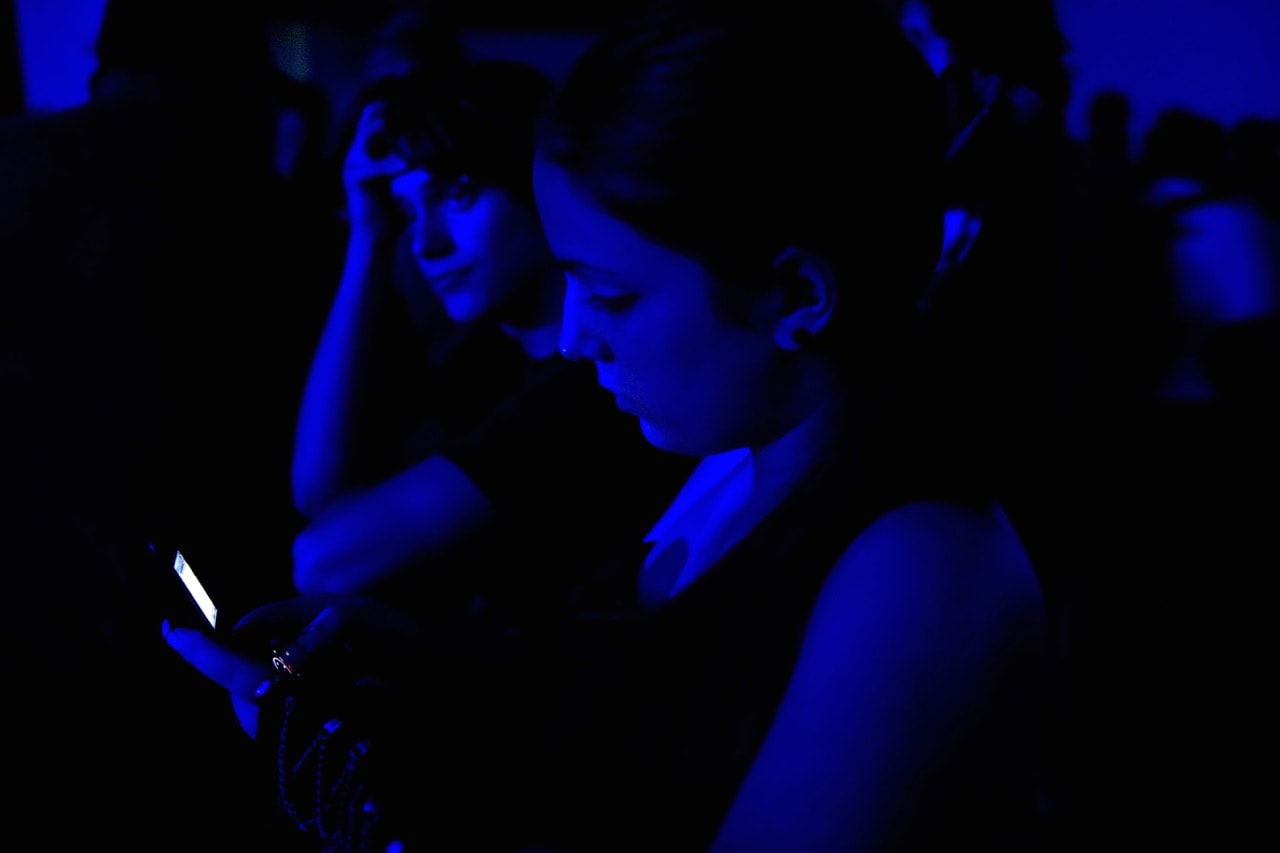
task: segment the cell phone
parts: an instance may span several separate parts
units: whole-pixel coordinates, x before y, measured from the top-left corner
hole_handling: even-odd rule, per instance
[[[149,613],[158,620],[166,620],[174,627],[194,628],[216,638],[221,645],[252,654],[275,654],[275,649],[283,646],[272,630],[265,628],[245,631],[237,627],[234,609],[221,608],[216,576],[211,583],[207,573],[202,577],[195,566],[206,556],[202,551],[194,563],[189,552],[172,544],[168,537],[145,538],[145,595],[149,602]]]
[[[147,543],[151,571],[158,575],[156,579],[161,586],[159,599],[163,617],[169,619],[171,624],[198,628],[212,632],[220,632],[218,606],[194,567],[182,550],[152,538]]]

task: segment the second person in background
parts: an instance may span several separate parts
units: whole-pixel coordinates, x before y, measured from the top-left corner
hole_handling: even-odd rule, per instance
[[[350,230],[343,273],[310,369],[297,428],[292,473],[294,503],[308,522],[294,542],[294,583],[301,593],[355,592],[397,596],[398,602],[437,613],[458,613],[504,601],[530,602],[553,576],[569,577],[619,540],[639,535],[687,466],[649,447],[635,427],[597,387],[590,366],[565,361],[557,350],[565,282],[547,247],[531,194],[532,131],[552,84],[542,72],[523,63],[482,60],[451,74],[414,73],[385,80],[370,90],[343,171]],[[528,554],[540,555],[538,574],[524,567]]]

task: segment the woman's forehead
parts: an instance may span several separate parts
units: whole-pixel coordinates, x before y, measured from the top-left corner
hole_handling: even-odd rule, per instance
[[[415,166],[393,177],[390,182],[390,190],[393,196],[405,198],[424,197],[433,194],[437,194],[442,190],[458,183],[460,179],[435,173],[425,167]]]

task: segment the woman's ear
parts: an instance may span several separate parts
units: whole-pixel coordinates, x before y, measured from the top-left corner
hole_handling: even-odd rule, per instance
[[[776,290],[781,292],[780,309],[774,320],[774,341],[783,350],[799,350],[805,348],[830,322],[836,304],[837,290],[835,274],[823,256],[805,249],[790,248],[780,252],[772,264]]]

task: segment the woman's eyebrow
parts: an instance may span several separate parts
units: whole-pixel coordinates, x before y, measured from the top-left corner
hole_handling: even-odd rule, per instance
[[[585,261],[578,259],[565,258],[555,260],[555,264],[561,271],[576,277],[585,275],[599,277],[617,278],[618,273],[614,270],[593,265]]]

